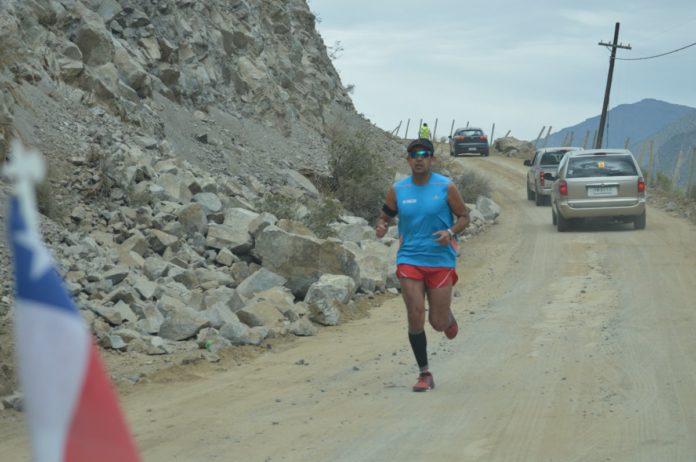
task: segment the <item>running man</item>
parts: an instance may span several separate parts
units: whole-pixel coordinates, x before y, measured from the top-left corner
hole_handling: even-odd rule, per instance
[[[399,213],[398,225],[400,245],[397,256],[397,276],[400,281],[402,294],[407,310],[409,341],[421,373],[412,391],[420,392],[432,389],[435,385],[428,364],[425,324],[425,300],[427,296],[429,308],[428,322],[437,332],[443,332],[447,338],[452,339],[458,334],[458,325],[451,311],[452,288],[459,278],[455,270],[457,253],[456,236],[469,225],[469,212],[456,186],[448,177],[432,172],[432,165],[435,160],[433,143],[426,139],[418,139],[411,142],[407,149],[407,160],[412,171],[412,175],[395,183],[388,189],[384,205],[376,226],[376,235],[379,239],[385,235],[393,218]]]

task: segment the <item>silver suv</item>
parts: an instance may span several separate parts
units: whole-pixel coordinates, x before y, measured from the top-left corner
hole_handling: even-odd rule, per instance
[[[562,158],[567,152],[582,149],[578,147],[551,147],[540,149],[536,151],[533,159],[523,161],[524,165],[530,167],[527,172],[527,200],[535,200],[537,207],[547,203],[551,192],[552,181],[548,181],[544,175],[552,172],[555,179],[555,173]]]
[[[635,229],[644,229],[646,225],[645,189],[646,185],[640,168],[631,152],[625,149],[595,149],[570,152],[562,160],[557,172],[557,177],[553,184],[551,196],[552,221],[559,231],[567,230],[574,219],[595,218],[610,219],[623,222],[633,222]]]

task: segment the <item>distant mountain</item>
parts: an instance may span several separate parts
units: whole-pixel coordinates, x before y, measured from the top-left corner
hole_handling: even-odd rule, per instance
[[[644,169],[650,169],[649,160],[650,141],[653,146],[654,170],[661,173],[672,181],[674,185],[685,188],[691,175],[691,187],[696,183],[696,110],[688,112],[688,113],[653,135],[630,145],[629,149],[636,155]]]
[[[619,105],[609,110],[607,114],[607,124],[604,131],[602,147],[623,148],[628,139],[629,147],[652,137],[691,112],[696,113],[696,109],[688,106],[673,104],[654,99],[645,99],[636,103]],[[547,139],[543,138],[539,140],[538,145],[558,146],[563,144],[591,148],[599,126],[600,116],[595,116],[571,127],[564,128],[550,135]]]
[[[611,148],[622,148],[627,145],[639,161],[644,170],[650,170],[650,142],[652,142],[653,160],[653,169],[668,178],[677,186],[685,188],[691,175],[691,187],[696,183],[696,167],[696,108],[673,104],[653,99],[645,99],[636,103],[619,105],[609,110],[602,145]],[[599,124],[600,116],[596,116],[574,126],[561,129],[548,137],[539,139],[536,147],[569,145],[592,148]]]

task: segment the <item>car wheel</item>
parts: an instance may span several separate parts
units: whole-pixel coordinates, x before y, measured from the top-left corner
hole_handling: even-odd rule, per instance
[[[552,208],[552,223],[555,227],[557,224],[557,217],[556,213],[555,213]]]
[[[529,200],[533,200],[535,199],[535,195],[533,191],[529,188],[529,185],[527,185],[527,199]]]
[[[540,206],[544,205],[544,200],[545,202],[544,196],[540,195],[537,190],[536,192],[535,190],[535,202],[536,206]]]
[[[556,215],[556,220],[557,230],[560,232],[567,231],[570,227],[570,222],[567,218],[566,220],[560,213]]]
[[[634,228],[638,230],[640,230],[645,229],[646,225],[646,213],[644,210],[643,213],[634,219]]]

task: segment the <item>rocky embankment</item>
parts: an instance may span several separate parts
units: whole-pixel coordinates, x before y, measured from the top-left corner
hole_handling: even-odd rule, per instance
[[[314,335],[318,326],[338,324],[342,310],[357,296],[399,289],[393,268],[397,243],[394,226],[387,237],[377,240],[372,227],[361,217],[345,216],[330,225],[336,237],[321,240],[299,221],[280,219],[269,213],[260,213],[251,205],[265,193],[260,183],[255,190],[224,177],[207,174],[181,160],[170,158],[152,158],[150,167],[113,169],[117,177],[129,178],[134,175],[132,196],[139,205],[125,204],[104,211],[81,203],[68,216],[80,229],[71,231],[43,218],[44,236],[69,287],[102,348],[156,355],[200,348],[213,353],[231,345],[259,344],[268,337]],[[476,234],[498,217],[498,207],[484,196],[475,204],[470,204],[472,221],[462,240]],[[297,195],[316,194],[310,182],[298,181]],[[12,279],[7,266],[2,268],[4,280]],[[10,294],[5,292],[2,302],[7,306],[11,304]],[[76,166],[85,165],[86,159],[71,158]]]

